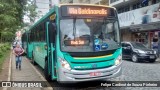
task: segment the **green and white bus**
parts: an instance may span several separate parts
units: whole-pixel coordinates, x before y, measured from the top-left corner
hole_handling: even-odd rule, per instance
[[[44,69],[44,75],[47,80],[57,80],[58,82],[67,83],[67,81],[74,82],[98,80],[117,77],[121,75],[122,51],[120,43],[120,31],[117,13],[116,9],[112,7],[107,6],[95,5],[91,5],[69,4],[62,4],[64,5],[54,6],[51,10],[29,29],[28,33],[28,45],[29,45],[28,49],[33,50],[27,53],[32,54],[32,58],[33,62],[37,64]]]
[[[29,31],[25,31],[22,35],[22,46],[25,52],[26,57],[30,59],[32,59],[33,45],[29,40],[30,40],[29,37],[30,39],[29,35],[30,35]]]

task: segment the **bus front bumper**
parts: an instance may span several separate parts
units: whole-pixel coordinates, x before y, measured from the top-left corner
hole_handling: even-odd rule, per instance
[[[100,80],[105,79],[117,77],[121,75],[122,74],[122,70],[121,68],[122,62],[117,66],[115,65],[113,66],[101,69],[87,70],[67,70],[63,68],[59,68],[59,73],[58,71],[59,76],[58,78],[58,82],[63,83],[74,83],[84,81]]]

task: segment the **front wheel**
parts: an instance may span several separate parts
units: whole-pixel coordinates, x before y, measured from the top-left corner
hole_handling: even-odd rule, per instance
[[[132,57],[132,61],[134,62],[138,62],[138,58],[136,54],[133,54]]]
[[[149,62],[153,63],[157,60],[155,59],[151,60]]]
[[[47,81],[51,81],[51,77],[48,72],[48,62],[47,61],[45,62],[44,73],[45,77]]]

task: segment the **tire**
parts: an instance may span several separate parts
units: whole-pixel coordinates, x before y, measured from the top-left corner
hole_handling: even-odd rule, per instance
[[[138,58],[136,54],[133,54],[132,57],[132,61],[136,63],[138,62]]]
[[[46,60],[44,70],[44,75],[47,81],[51,81],[51,77],[48,72],[48,62]]]
[[[156,60],[157,59],[153,59],[148,62],[153,63],[156,61]]]

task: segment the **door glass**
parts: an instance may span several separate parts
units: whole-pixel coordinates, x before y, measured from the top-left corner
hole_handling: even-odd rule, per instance
[[[127,44],[125,45],[126,49],[126,50],[130,51],[131,49],[131,45]]]

